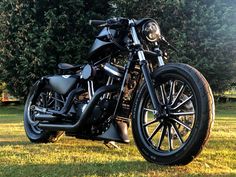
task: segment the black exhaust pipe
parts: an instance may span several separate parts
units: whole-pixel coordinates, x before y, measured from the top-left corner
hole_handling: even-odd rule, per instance
[[[58,117],[54,115],[46,114],[35,114],[34,117],[35,120],[38,121],[53,121],[58,120]]]
[[[71,108],[73,102],[72,102],[74,98],[77,94],[80,94],[84,92],[84,89],[78,88],[79,89],[72,90],[70,94],[69,94],[67,99],[62,109],[59,111],[54,110],[50,109],[37,106],[34,107],[35,110],[39,112],[50,116],[50,115],[54,114],[52,115],[59,116],[66,116],[68,112]]]
[[[86,108],[79,119],[75,124],[71,125],[65,124],[67,125],[59,124],[41,123],[37,126],[43,129],[47,129],[53,131],[60,131],[58,130],[67,131],[75,131],[79,129],[83,124],[85,120],[91,113],[94,108],[94,107],[98,102],[101,96],[105,93],[111,92],[118,91],[119,87],[120,86],[115,85],[111,85],[107,86],[104,86],[98,89],[94,94],[94,95],[86,107]]]

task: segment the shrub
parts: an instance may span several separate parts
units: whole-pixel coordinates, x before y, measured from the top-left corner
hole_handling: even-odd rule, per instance
[[[127,1],[121,0],[113,0],[114,10],[117,15],[126,16],[133,18],[151,17],[157,20],[160,24],[160,26],[165,37],[180,50],[179,56],[172,52],[170,56],[173,56],[170,61],[183,62],[192,65],[202,72],[209,82],[212,88],[216,92],[222,92],[228,88],[232,82],[236,80],[236,20],[235,22],[236,16],[235,10],[236,8],[236,4],[234,0],[201,0],[197,1],[193,0],[158,0],[160,1],[152,0],[148,1],[134,0]]]
[[[7,0],[3,0],[0,5],[1,11],[1,22],[3,22],[0,28],[1,32],[1,67],[0,71],[1,75],[1,80],[5,81],[11,91],[20,96],[25,96],[33,82],[42,76],[55,73],[57,64],[61,62],[77,63],[85,61],[87,52],[93,38],[94,34],[92,27],[88,26],[88,21],[92,18],[101,19],[105,18],[109,9],[108,1],[103,0],[99,1],[91,0],[70,0],[66,1],[58,0],[42,0],[38,1],[20,0],[9,1]],[[101,11],[101,5],[105,8]]]

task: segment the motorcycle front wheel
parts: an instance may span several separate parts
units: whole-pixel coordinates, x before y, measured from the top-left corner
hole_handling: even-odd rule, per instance
[[[142,156],[148,161],[163,165],[184,165],[190,162],[200,153],[207,141],[213,124],[215,111],[214,108],[214,101],[212,93],[208,83],[201,73],[189,65],[183,64],[167,64],[154,71],[153,76],[156,94],[162,109],[162,116],[158,117],[155,114],[148,91],[145,83],[142,84],[135,99],[132,120],[132,129],[135,142]]]

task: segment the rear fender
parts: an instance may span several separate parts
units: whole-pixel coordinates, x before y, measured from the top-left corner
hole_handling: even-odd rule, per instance
[[[46,77],[42,77],[42,78],[36,81],[31,88],[28,95],[28,98],[32,96],[33,94],[34,98],[33,99],[38,97],[39,93],[40,95],[41,90],[45,85],[47,82],[47,81]]]

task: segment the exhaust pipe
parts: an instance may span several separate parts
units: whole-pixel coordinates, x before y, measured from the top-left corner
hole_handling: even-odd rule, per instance
[[[60,116],[60,115],[65,116],[66,116],[68,111],[69,111],[71,107],[73,102],[72,102],[74,98],[76,95],[84,92],[84,89],[78,88],[80,89],[76,89],[72,91],[71,92],[68,96],[68,97],[62,109],[59,111],[54,110],[40,107],[39,106],[35,106],[34,109],[39,112],[45,114],[49,115],[54,114]]]
[[[84,91],[84,90],[80,88],[72,91],[71,92],[68,96],[68,97],[62,109],[59,111],[54,110],[40,107],[38,106],[34,106],[34,110],[38,111],[39,113],[34,116],[35,120],[40,121],[54,121],[63,116],[64,117],[68,116],[67,115],[68,110],[69,111],[71,107],[73,102],[72,102],[74,98],[77,94],[83,93]]]
[[[59,124],[41,123],[39,123],[38,127],[49,130],[54,131],[60,131],[58,130],[65,131],[75,131],[79,129],[83,124],[86,119],[91,113],[94,108],[95,104],[96,105],[100,98],[104,93],[117,91],[119,88],[119,86],[115,85],[110,85],[108,86],[104,86],[98,89],[94,94],[94,95],[86,107],[84,111],[79,119],[75,124],[71,125],[65,124],[67,125]]]
[[[58,119],[58,117],[54,115],[48,114],[38,114],[40,113],[34,115],[34,119],[37,121],[54,121]]]

